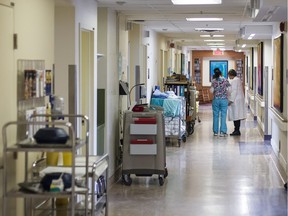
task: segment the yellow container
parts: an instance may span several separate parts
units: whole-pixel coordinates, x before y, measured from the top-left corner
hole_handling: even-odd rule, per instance
[[[58,162],[58,152],[47,152],[46,155],[46,162],[48,166],[57,166]]]
[[[63,155],[63,166],[72,166],[72,152],[64,152],[62,153]]]

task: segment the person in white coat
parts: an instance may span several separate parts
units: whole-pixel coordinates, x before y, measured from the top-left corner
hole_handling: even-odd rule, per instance
[[[237,77],[237,73],[234,69],[230,69],[228,73],[229,79],[231,86],[230,94],[228,98],[229,102],[228,103],[228,120],[234,122],[234,131],[229,135],[232,136],[240,136],[241,134],[240,130],[241,120],[245,119],[246,117],[245,104],[245,100],[242,83],[240,79]]]

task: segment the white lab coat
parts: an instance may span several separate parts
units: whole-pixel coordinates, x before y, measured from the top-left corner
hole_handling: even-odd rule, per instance
[[[228,99],[229,101],[234,102],[229,106],[228,107],[228,120],[230,121],[241,120],[246,118],[245,103],[245,99],[243,91],[243,88],[241,80],[237,77],[234,77],[234,79],[229,79],[229,81],[231,85],[230,93]]]

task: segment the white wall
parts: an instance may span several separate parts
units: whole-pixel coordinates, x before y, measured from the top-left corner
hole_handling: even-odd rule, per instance
[[[150,75],[148,80],[148,73],[147,76],[147,99],[149,103],[150,99],[150,98],[152,90],[156,85],[160,85],[162,80],[159,80],[159,78],[158,74],[160,73],[159,68],[159,62],[158,61],[160,57],[160,50],[158,44],[158,34],[151,30],[149,30],[150,34],[148,41],[143,39],[143,43],[145,44],[149,44],[147,47],[147,58],[148,56],[147,63],[147,74],[149,70]]]
[[[109,171],[112,175],[115,171],[115,168],[113,169],[113,165],[116,165],[116,150],[119,146],[118,122],[119,122],[118,104],[119,96],[119,80],[117,68],[117,54],[116,49],[117,51],[116,37],[117,33],[116,32],[116,14],[108,10],[108,47],[107,47],[109,59],[107,67],[107,110],[107,116],[106,114],[107,119],[106,123],[107,131],[106,138],[107,152],[111,155],[110,160],[111,167],[112,169]]]
[[[104,54],[104,57],[99,60],[98,81],[98,87],[106,90],[106,101],[105,105],[106,109],[105,118],[105,136],[104,141],[105,143],[104,148],[104,152],[110,154],[109,161],[110,166],[109,171],[109,177],[115,172],[117,164],[117,150],[119,147],[119,81],[118,64],[118,60],[117,45],[118,47],[117,38],[118,33],[117,30],[117,20],[116,13],[106,8],[98,8],[99,14],[98,20],[102,20],[99,22],[98,35],[99,53]]]
[[[75,61],[75,30],[76,26],[75,21],[75,10],[74,6],[70,5],[64,6],[56,6],[55,11],[55,94],[64,98],[64,113],[69,113],[69,106],[68,108],[69,103],[68,90],[69,89],[68,82],[68,65],[76,65],[79,63]]]

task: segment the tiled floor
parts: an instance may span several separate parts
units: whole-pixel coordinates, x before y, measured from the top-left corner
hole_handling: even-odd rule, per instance
[[[113,185],[109,193],[109,216],[232,216],[287,216],[287,193],[283,186],[283,172],[281,168],[277,169],[277,161],[269,143],[263,141],[252,118],[248,117],[246,121],[242,122],[241,137],[214,137],[212,133],[212,116],[210,106],[200,107],[199,115],[202,122],[195,124],[195,132],[187,138],[187,142],[178,147],[176,141],[174,145],[169,144],[166,148],[166,159],[168,171],[168,175],[163,186],[159,186],[158,176],[146,177],[136,177],[132,175],[133,182],[131,186],[126,186],[119,182]],[[234,123],[228,122],[228,132],[232,132]]]

